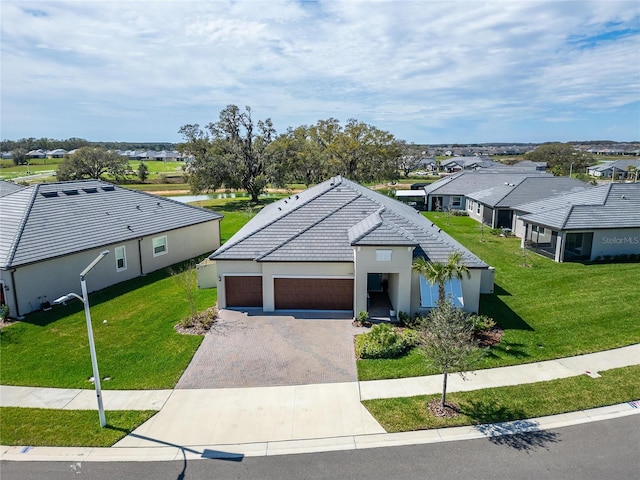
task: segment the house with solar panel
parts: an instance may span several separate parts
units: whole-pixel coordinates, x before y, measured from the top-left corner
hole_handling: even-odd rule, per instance
[[[446,285],[447,296],[458,306],[469,312],[478,312],[480,294],[493,292],[493,269],[410,206],[341,177],[336,177],[308,189],[266,206],[229,240],[209,257],[209,262],[214,262],[217,273],[218,303],[219,308],[257,309],[267,312],[287,310],[340,311],[352,314],[370,310],[374,304],[386,305],[386,316],[393,316],[391,312],[415,313],[436,306],[439,286],[431,285],[412,270],[413,261],[420,256],[429,261],[445,261],[452,252],[460,251],[471,275],[459,281],[455,280]]]
[[[93,269],[87,283],[90,292],[158,270],[212,251],[220,246],[220,221],[223,216],[215,212],[146,193],[127,189],[100,180],[87,180],[41,184],[25,187],[0,181],[0,302],[9,306],[12,317],[19,317],[49,305],[52,300],[79,289],[79,274],[101,251],[110,250],[109,256]]]

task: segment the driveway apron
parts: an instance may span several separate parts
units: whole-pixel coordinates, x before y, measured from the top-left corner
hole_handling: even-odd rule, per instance
[[[281,315],[254,315],[228,310],[221,310],[219,320],[205,338],[177,385],[177,389],[190,389],[281,386],[349,382],[357,382],[357,375],[353,343],[354,335],[365,330],[353,326],[350,319],[312,319]]]

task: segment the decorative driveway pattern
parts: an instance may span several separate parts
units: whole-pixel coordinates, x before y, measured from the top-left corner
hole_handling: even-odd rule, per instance
[[[350,319],[327,319],[299,318],[281,315],[252,315],[230,310],[221,310],[219,321],[207,335],[177,385],[177,389],[255,387],[351,382],[357,381],[357,375],[353,343],[354,335],[365,330],[353,326]]]

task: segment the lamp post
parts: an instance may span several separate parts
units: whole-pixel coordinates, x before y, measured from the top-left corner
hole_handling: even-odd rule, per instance
[[[103,427],[106,425],[106,420],[101,392],[101,387],[93,333],[88,296],[85,278],[89,271],[95,267],[110,251],[106,250],[100,253],[98,257],[91,262],[80,274],[80,280],[82,292],[82,297],[74,293],[70,293],[55,300],[53,303],[56,304],[64,303],[72,298],[76,298],[82,301],[84,305],[84,310],[86,319],[89,343],[95,388],[96,392],[98,407],[100,426]]]
[[[572,168],[575,162],[571,162],[570,167],[569,177],[572,178]]]

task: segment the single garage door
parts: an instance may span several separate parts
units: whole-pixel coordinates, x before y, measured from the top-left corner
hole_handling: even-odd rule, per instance
[[[225,276],[225,291],[227,307],[263,307],[262,282],[262,276]]]
[[[281,310],[299,309],[310,310],[353,310],[353,279],[329,279],[307,278],[274,278],[275,308]]]

